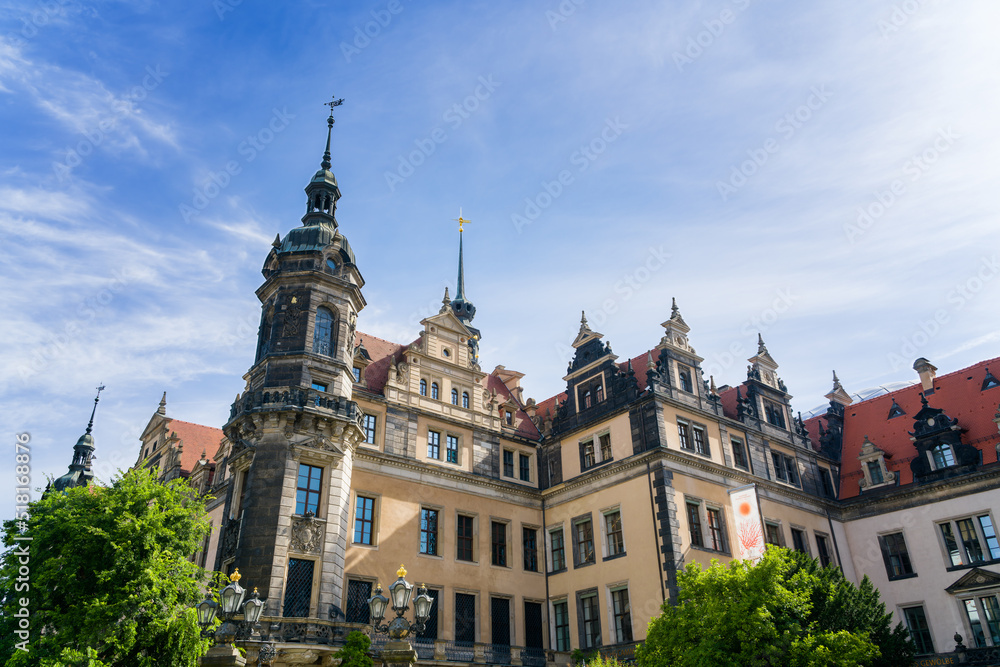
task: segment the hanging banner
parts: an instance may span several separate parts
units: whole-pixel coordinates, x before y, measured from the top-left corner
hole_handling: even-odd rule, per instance
[[[745,560],[758,561],[763,557],[765,550],[765,539],[755,484],[751,484],[729,491],[732,506],[736,522],[736,535],[740,548],[740,558]]]

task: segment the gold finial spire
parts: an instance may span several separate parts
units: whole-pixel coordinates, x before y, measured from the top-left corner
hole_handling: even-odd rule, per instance
[[[238,583],[238,582],[241,578],[238,568],[236,568],[233,573],[230,577],[230,581],[234,583]]]
[[[401,564],[399,569],[397,571],[397,576],[401,578],[403,578],[406,576],[407,572],[403,564]]]
[[[458,219],[452,219],[460,223],[459,228],[460,233],[464,231],[463,225],[471,222],[472,220],[464,219],[462,215],[462,210],[460,206],[460,215]]]

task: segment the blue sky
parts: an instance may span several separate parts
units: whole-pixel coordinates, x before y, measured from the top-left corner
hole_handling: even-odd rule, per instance
[[[306,183],[322,158],[327,100],[344,96],[334,132],[332,161],[344,195],[337,214],[367,282],[360,328],[385,339],[410,341],[454,280],[459,206],[472,221],[466,233],[467,291],[477,305],[484,369],[500,364],[526,373],[526,395],[541,400],[559,391],[581,309],[624,359],[658,343],[674,296],[692,329],[691,340],[719,384],[741,382],[760,330],[800,411],[822,404],[834,368],[849,391],[913,377],[912,359],[925,355],[945,373],[997,355],[1000,227],[997,223],[1000,46],[993,35],[1000,8],[992,2],[811,2],[454,2],[264,3],[233,0],[163,3],[6,2],[0,30],[0,300],[4,322],[0,361],[3,439],[31,432],[35,484],[65,471],[100,381],[107,385],[95,428],[101,478],[135,462],[140,431],[167,390],[168,415],[221,427],[253,356],[259,309],[254,293],[271,239],[299,224]],[[11,475],[12,455],[0,467]]]

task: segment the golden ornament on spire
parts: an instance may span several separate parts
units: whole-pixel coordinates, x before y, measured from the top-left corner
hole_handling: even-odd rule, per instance
[[[460,215],[458,219],[452,219],[460,223],[459,228],[460,233],[464,231],[462,226],[471,222],[471,220],[465,219],[462,216],[462,210],[460,206]]]
[[[230,581],[234,583],[238,583],[238,582],[241,578],[238,568],[236,568],[233,573],[230,577]]]
[[[400,567],[397,571],[397,576],[401,578],[403,578],[406,576],[407,572],[403,564],[402,563]]]

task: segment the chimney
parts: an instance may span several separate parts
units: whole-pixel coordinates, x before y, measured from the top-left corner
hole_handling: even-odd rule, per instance
[[[934,390],[933,383],[936,376],[936,372],[937,368],[930,363],[926,358],[920,357],[913,363],[913,368],[919,375],[924,394],[933,393]]]

